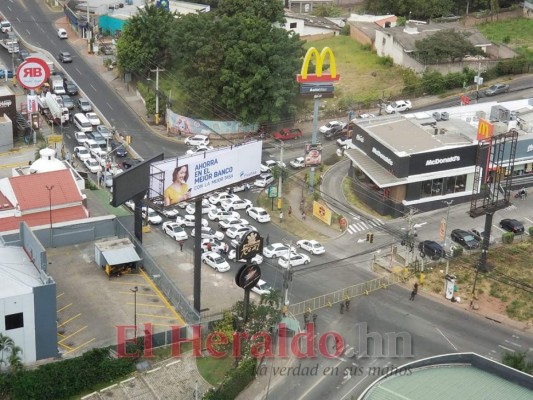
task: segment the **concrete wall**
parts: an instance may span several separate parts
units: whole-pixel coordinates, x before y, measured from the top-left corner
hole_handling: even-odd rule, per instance
[[[36,360],[58,357],[57,336],[57,305],[56,301],[57,295],[56,284],[54,283],[34,288],[34,299],[35,351]]]
[[[13,147],[13,143],[14,129],[13,122],[8,115],[0,115],[0,152],[5,152],[10,151]]]
[[[372,40],[365,32],[361,30],[357,27],[352,25],[350,25],[350,37],[363,45],[367,45],[374,46],[374,44]]]
[[[499,13],[492,15],[477,16],[476,13],[467,16],[463,18],[463,23],[466,27],[470,27],[478,25],[487,22],[502,21],[517,18],[523,16],[524,12],[522,8],[517,8],[513,10],[503,11]]]

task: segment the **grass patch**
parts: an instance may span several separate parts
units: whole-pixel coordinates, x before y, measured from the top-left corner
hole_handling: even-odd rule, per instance
[[[499,44],[507,43],[508,46],[515,49],[522,48],[533,48],[533,24],[530,19],[522,18],[517,18],[504,21],[500,21],[482,24],[475,27],[488,39]]]
[[[387,215],[385,216],[378,213],[369,207],[359,199],[355,193],[352,189],[351,184],[351,177],[345,177],[342,182],[342,189],[347,202],[355,208],[362,211],[366,214],[371,216],[376,217],[382,220],[389,220],[392,218]]]
[[[200,357],[196,358],[196,362],[198,370],[201,376],[210,384],[215,387],[219,385],[222,382],[227,371],[231,369],[233,361],[233,357],[226,357],[218,359],[209,356],[207,357]]]

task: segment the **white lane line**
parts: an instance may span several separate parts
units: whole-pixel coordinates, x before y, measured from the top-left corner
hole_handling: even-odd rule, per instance
[[[75,70],[81,75],[82,75],[81,71],[76,67],[75,66]]]
[[[106,103],[111,110],[113,110],[113,107],[108,103]]]
[[[298,400],[303,400],[309,393],[313,391],[315,387],[316,387],[328,376],[327,374],[323,374],[321,378],[316,381],[302,396],[300,396]],[[333,370],[337,370],[335,369],[342,364],[342,361],[339,361],[337,364],[330,368]]]
[[[352,235],[355,233],[353,232],[352,231],[351,226],[348,226],[347,231],[348,229],[348,232]]]
[[[501,231],[501,232],[505,232],[503,233],[507,232],[507,231],[503,229],[496,225],[493,225],[493,227],[494,227]]]
[[[97,92],[97,89],[91,84],[90,83],[91,88],[96,92]]]
[[[508,341],[510,340],[505,340],[505,342],[511,345],[518,347],[522,347],[523,346],[514,342]]]
[[[514,353],[515,351],[516,350],[500,345],[497,346],[499,347],[510,352]]]
[[[529,222],[533,224],[533,221],[526,217],[525,219]]]
[[[456,352],[457,350],[457,349],[455,345],[449,340],[439,328],[436,328],[436,329],[446,340],[454,349]]]

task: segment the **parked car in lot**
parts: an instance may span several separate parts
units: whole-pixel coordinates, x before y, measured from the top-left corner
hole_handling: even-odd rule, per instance
[[[222,209],[218,208],[214,208],[209,211],[208,216],[209,219],[216,222],[230,218],[240,218],[240,216],[238,212],[234,211],[226,211]]]
[[[523,224],[519,221],[515,219],[502,219],[499,224],[500,228],[501,228],[509,232],[512,232],[516,234],[523,234],[525,229]]]
[[[429,256],[433,260],[437,260],[440,258],[444,258],[446,255],[444,248],[441,245],[434,241],[426,240],[419,243],[419,250],[422,257]]]
[[[259,295],[268,294],[272,291],[272,289],[264,280],[260,279],[256,285],[251,289],[252,291],[253,292],[259,294]]]
[[[89,151],[86,147],[82,146],[78,146],[74,148],[74,153],[77,158],[81,161],[85,161],[87,159],[91,158],[91,155]]]
[[[195,135],[189,137],[185,139],[184,143],[187,145],[192,146],[199,146],[201,145],[208,146],[210,141],[209,142],[209,137],[204,135]]]
[[[202,227],[201,230],[201,234],[202,238],[214,238],[219,240],[223,240],[224,238],[224,233],[215,230],[209,227]],[[191,236],[194,237],[195,235],[195,228],[193,228],[191,232]]]
[[[500,83],[493,85],[486,89],[484,93],[487,96],[491,96],[495,95],[509,92],[510,88],[508,84],[507,84]]]
[[[239,225],[240,226],[249,225],[248,221],[244,219],[236,217],[230,217],[219,221],[219,225],[220,229],[225,230],[230,228],[230,227]]]
[[[298,157],[294,159],[288,164],[293,168],[296,169],[300,169],[305,167],[305,161],[304,157]]]
[[[181,226],[194,227],[195,225],[195,216],[193,215],[187,214],[189,215],[184,215],[182,216],[180,215],[176,217],[176,223]],[[202,218],[201,222],[202,226],[208,226],[208,221]]]
[[[338,121],[331,121],[326,124],[320,127],[319,130],[320,133],[324,134],[335,128],[341,127],[341,129],[343,129],[345,125],[345,123]]]
[[[307,251],[312,254],[316,255],[323,254],[325,253],[325,249],[318,241],[314,240],[300,240],[296,242],[297,246]]]
[[[207,252],[202,254],[201,259],[203,263],[209,266],[214,269],[218,272],[225,272],[230,270],[230,265],[219,253],[215,252]]]
[[[85,133],[83,132],[75,132],[74,134],[76,142],[80,145],[85,145],[83,144],[89,140],[89,139]]]
[[[289,250],[289,246],[286,245],[282,243],[273,243],[263,248],[263,255],[268,258],[275,258],[288,255],[290,251],[291,252],[295,252],[295,249],[293,248]]]
[[[175,222],[169,221],[163,223],[162,228],[165,233],[172,238],[177,241],[183,240],[187,240],[188,239],[188,235],[186,231],[180,226]]]
[[[264,209],[260,207],[251,207],[246,210],[246,213],[253,219],[258,222],[263,223],[270,222],[271,218],[268,212]]]
[[[268,173],[264,174],[261,174],[254,182],[254,186],[263,188],[267,186],[274,181],[274,179],[272,175]]]
[[[388,114],[397,113],[410,110],[412,107],[411,101],[407,100],[398,100],[393,102],[386,107],[386,111]]]
[[[245,259],[235,260],[236,256],[236,251],[237,250],[233,249],[228,252],[228,258],[229,260],[239,262],[246,263],[248,260]],[[260,265],[263,261],[263,257],[259,254],[255,255],[250,261],[254,264]]]
[[[102,167],[98,161],[93,158],[89,158],[84,160],[84,164],[87,169],[92,173],[97,173],[97,172],[102,170]]]
[[[221,208],[227,211],[231,211],[236,210],[245,209],[249,208],[253,206],[253,203],[249,200],[247,199],[233,198],[232,199],[228,199],[222,202],[221,204]]]
[[[142,210],[142,217],[143,219],[147,219],[150,224],[154,224],[155,225],[159,224],[163,222],[162,218],[156,211],[151,208],[143,207]]]
[[[289,255],[284,255],[280,257],[279,256],[278,263],[281,267],[286,268],[302,265],[305,265],[309,264],[310,260],[309,256],[305,254],[299,253],[292,253]]]
[[[83,98],[79,98],[78,101],[77,105],[81,112],[82,111],[84,113],[91,112],[92,110],[92,106],[90,102],[87,99]]]
[[[296,128],[284,128],[279,131],[273,134],[273,138],[276,140],[283,140],[281,141],[297,139],[303,136],[303,133],[300,129]]]
[[[465,230],[459,229],[454,229],[451,233],[451,239],[455,242],[468,249],[474,249],[479,248],[480,242],[472,233]]]

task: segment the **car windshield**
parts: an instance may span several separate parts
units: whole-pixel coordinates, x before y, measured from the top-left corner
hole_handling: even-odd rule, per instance
[[[313,242],[312,247],[316,248],[320,248],[322,246],[318,243],[314,243]]]
[[[466,235],[465,237],[464,235],[464,240],[467,241],[475,241],[475,238],[471,235]]]
[[[215,258],[214,261],[215,263],[220,264],[225,262],[225,260],[221,257],[217,258]]]
[[[148,213],[149,217],[156,217],[158,214],[154,211],[149,211]]]

